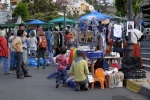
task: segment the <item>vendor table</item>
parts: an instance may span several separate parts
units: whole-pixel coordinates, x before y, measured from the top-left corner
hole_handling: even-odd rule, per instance
[[[112,61],[115,60],[116,60],[120,62],[120,60],[123,58],[119,57],[105,56],[107,57],[101,58],[91,58],[91,72],[94,77],[94,70],[95,60],[100,59],[108,59],[108,63],[111,64],[112,64]]]

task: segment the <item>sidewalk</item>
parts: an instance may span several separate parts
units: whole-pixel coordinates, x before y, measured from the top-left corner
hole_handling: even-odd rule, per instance
[[[146,78],[150,78],[150,71],[145,70],[146,72]]]

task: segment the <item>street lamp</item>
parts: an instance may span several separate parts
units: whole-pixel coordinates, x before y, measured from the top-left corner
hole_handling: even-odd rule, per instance
[[[11,17],[8,13],[6,16],[7,20],[8,21],[9,21]],[[10,33],[10,29],[8,25],[8,29],[7,36],[11,35],[8,33]]]
[[[127,42],[127,53],[128,57],[131,57],[132,55],[132,49],[133,51],[132,44],[133,44],[131,40],[131,32],[128,32],[128,38],[129,40]],[[128,0],[128,20],[130,21],[134,20],[132,18],[132,0]]]
[[[63,29],[63,39],[62,46],[64,46],[64,38],[65,34],[66,22],[66,15],[65,17],[66,12],[66,8],[68,4],[67,0],[63,0],[62,2],[62,6],[64,10],[64,16]]]

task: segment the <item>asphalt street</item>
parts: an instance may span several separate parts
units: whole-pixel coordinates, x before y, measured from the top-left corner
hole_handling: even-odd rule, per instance
[[[73,90],[75,89],[68,87],[64,87],[60,86],[60,87],[56,89],[55,86],[55,78],[49,79],[47,79],[47,76],[51,73],[55,71],[57,66],[49,66],[45,68],[47,69],[42,69],[42,67],[38,70],[34,70],[34,68],[29,68],[29,73],[30,73],[34,76],[30,78],[21,79],[17,79],[15,73],[15,71],[12,71],[12,74],[8,75],[4,75],[3,68],[1,64],[0,69],[0,100],[99,100],[97,99],[102,100],[149,100],[149,99],[139,94],[137,94],[125,88],[126,87],[120,88],[115,88],[109,89],[111,88],[106,88],[103,90],[102,91],[99,87],[95,87],[95,89],[87,91],[81,91],[77,92]]]

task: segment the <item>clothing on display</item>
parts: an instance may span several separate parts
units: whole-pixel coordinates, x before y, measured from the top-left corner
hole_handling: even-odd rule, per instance
[[[114,24],[114,36],[118,38],[121,38],[122,36],[122,26],[117,24]]]

